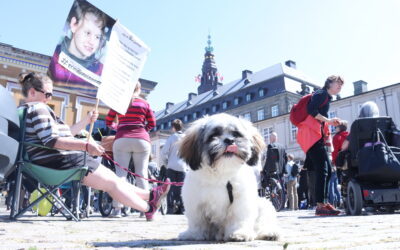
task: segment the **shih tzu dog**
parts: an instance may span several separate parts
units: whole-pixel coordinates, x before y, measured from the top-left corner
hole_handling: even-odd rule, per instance
[[[188,219],[188,229],[179,235],[179,240],[207,240],[230,241],[273,240],[277,240],[279,236],[277,225],[276,212],[270,202],[258,196],[256,177],[252,168],[260,163],[260,155],[265,145],[261,136],[256,128],[248,121],[226,114],[218,114],[197,120],[187,131],[180,145],[180,157],[187,162],[191,169],[186,175],[182,191],[182,196],[186,215]]]

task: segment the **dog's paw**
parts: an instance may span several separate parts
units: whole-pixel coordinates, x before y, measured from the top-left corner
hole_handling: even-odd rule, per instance
[[[259,233],[256,238],[258,240],[274,241],[278,241],[280,238],[280,234],[277,232],[261,232],[263,233]]]
[[[179,234],[178,239],[182,241],[191,241],[189,240],[197,241],[201,241],[206,240],[206,237],[202,233],[189,230],[186,231]]]
[[[256,235],[254,233],[247,230],[238,230],[230,234],[225,237],[225,241],[250,241],[254,240]]]

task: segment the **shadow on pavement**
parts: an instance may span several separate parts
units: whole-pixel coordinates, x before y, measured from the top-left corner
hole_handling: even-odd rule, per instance
[[[225,242],[218,242],[212,241],[214,242],[206,241],[181,241],[172,239],[170,240],[163,240],[150,239],[146,240],[141,240],[122,242],[92,242],[93,246],[96,247],[111,247],[115,248],[120,247],[140,247],[144,248],[155,247],[175,246],[194,245],[201,245],[214,244],[212,245],[218,244],[222,244]]]

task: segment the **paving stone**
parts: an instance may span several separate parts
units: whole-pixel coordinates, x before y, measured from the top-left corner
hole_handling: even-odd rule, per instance
[[[176,215],[158,216],[154,222],[147,222],[137,214],[132,215],[118,219],[102,218],[100,214],[94,214],[89,218],[85,219],[80,222],[68,221],[61,216],[50,216],[40,217],[30,213],[26,216],[21,217],[18,221],[9,221],[8,212],[1,206],[0,211],[0,249],[101,249],[143,249],[147,248],[162,249],[286,249],[400,249],[400,213],[384,215],[353,216],[319,217],[315,216],[313,210],[286,211],[278,212],[278,219],[282,232],[282,238],[276,242],[263,241],[241,242],[206,242],[178,241],[176,236],[185,229],[188,223],[184,215]]]

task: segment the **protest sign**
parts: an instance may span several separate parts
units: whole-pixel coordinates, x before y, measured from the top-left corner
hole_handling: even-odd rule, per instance
[[[56,86],[81,94],[88,95],[92,97],[96,97],[97,89],[101,83],[101,78],[106,52],[106,44],[114,24],[115,20],[85,0],[75,0],[64,25],[64,31],[54,53],[49,66],[48,73]]]
[[[137,82],[149,52],[149,48],[136,36],[117,21],[113,27],[108,47],[108,52],[105,61],[107,62],[104,66],[102,76],[102,83],[98,90],[97,97],[104,102],[107,106],[111,107],[120,114],[125,114],[129,105],[136,83]]]
[[[75,0],[67,18],[64,29],[64,33],[55,51],[50,63],[48,73],[56,86],[84,95],[95,97],[119,113],[125,114],[132,96],[135,87],[149,52],[149,48],[136,36],[121,24],[85,0]]]

